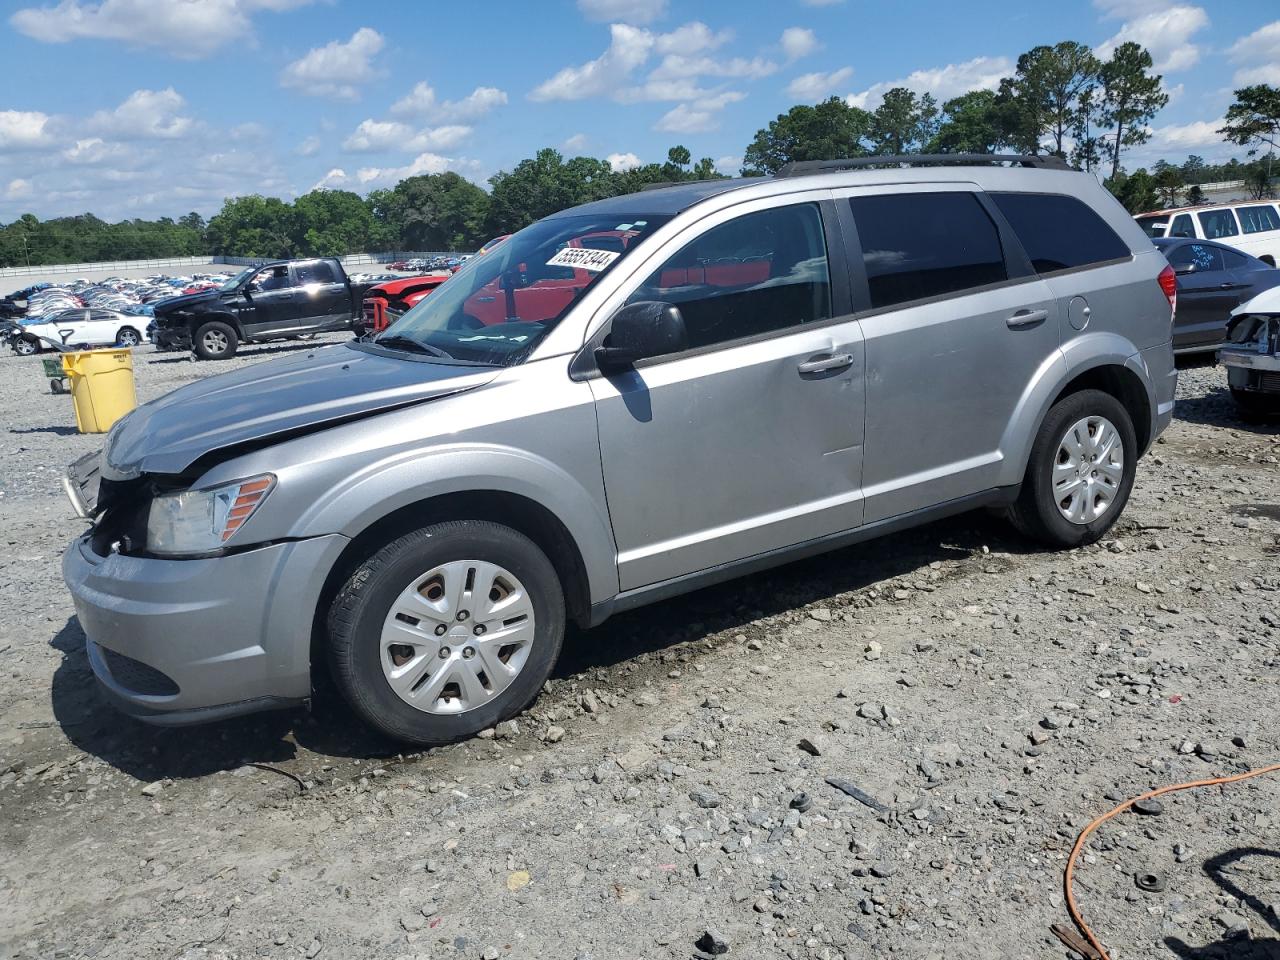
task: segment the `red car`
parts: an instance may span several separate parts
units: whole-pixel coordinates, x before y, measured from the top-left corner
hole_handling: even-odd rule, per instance
[[[450,278],[450,273],[436,273],[430,275],[418,276],[390,281],[371,288],[363,298],[361,317],[356,326],[357,335],[379,332]]]

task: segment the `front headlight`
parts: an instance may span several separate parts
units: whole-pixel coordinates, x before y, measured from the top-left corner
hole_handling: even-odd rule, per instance
[[[152,501],[147,522],[147,548],[152,553],[171,556],[208,553],[221,549],[265,500],[275,483],[274,474],[263,474],[258,476],[213,487],[157,496]]]

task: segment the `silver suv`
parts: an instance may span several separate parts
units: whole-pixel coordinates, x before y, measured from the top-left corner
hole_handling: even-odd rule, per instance
[[[567,618],[589,628],[621,610],[976,507],[1004,506],[1021,531],[1056,548],[1095,542],[1116,521],[1129,495],[1139,458],[1171,419],[1176,378],[1171,349],[1174,274],[1140,228],[1091,177],[1038,157],[797,163],[774,177],[689,183],[583,205],[536,222],[466,267],[375,339],[333,346],[189,384],[136,410],[111,431],[103,453],[73,464],[65,486],[92,527],[66,550],[63,567],[96,673],[107,693],[127,714],[164,725],[206,720],[306,701],[324,664],[359,716],[386,735],[426,746],[469,736],[528,707],[556,663]]]

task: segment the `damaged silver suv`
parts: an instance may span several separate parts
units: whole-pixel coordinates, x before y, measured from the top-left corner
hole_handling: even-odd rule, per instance
[[[386,735],[423,745],[465,738],[527,707],[558,659],[567,618],[591,628],[618,611],[976,507],[1001,506],[1028,536],[1065,549],[1098,540],[1123,511],[1140,457],[1171,419],[1176,377],[1171,346],[1174,274],[1139,227],[1093,178],[1041,157],[924,158],[796,163],[774,177],[688,183],[572,208],[531,225],[479,258],[373,340],[336,345],[193,383],[137,409],[110,432],[104,452],[72,465],[65,487],[91,528],[67,549],[63,567],[96,674],[109,697],[127,714],[163,725],[202,721],[305,701],[325,663],[356,713]]]

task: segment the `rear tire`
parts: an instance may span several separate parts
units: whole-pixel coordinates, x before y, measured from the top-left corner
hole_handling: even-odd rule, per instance
[[[1051,408],[1033,445],[1019,496],[1006,515],[1016,528],[1025,535],[1055,549],[1072,548],[1092,543],[1101,538],[1119,517],[1129,497],[1136,472],[1138,449],[1133,423],[1125,407],[1112,395],[1092,389],[1070,394]],[[1113,441],[1110,447],[1105,446],[1109,436]]]
[[[1280,394],[1262,393],[1232,387],[1230,392],[1233,400],[1242,416],[1252,418],[1267,418],[1280,417]]]
[[[192,342],[193,351],[198,358],[205,360],[217,360],[228,359],[235,355],[239,340],[237,333],[231,325],[221,321],[209,321],[199,326],[193,335]]]
[[[118,333],[115,344],[117,347],[128,348],[135,347],[141,344],[142,338],[138,331],[131,327],[122,327]]]
[[[551,562],[536,544],[511,528],[487,521],[444,521],[418,529],[386,545],[354,571],[333,601],[327,616],[332,677],[355,712],[370,726],[389,737],[427,748],[467,738],[521,712],[536,698],[558,658],[563,639],[565,616],[563,590]]]

